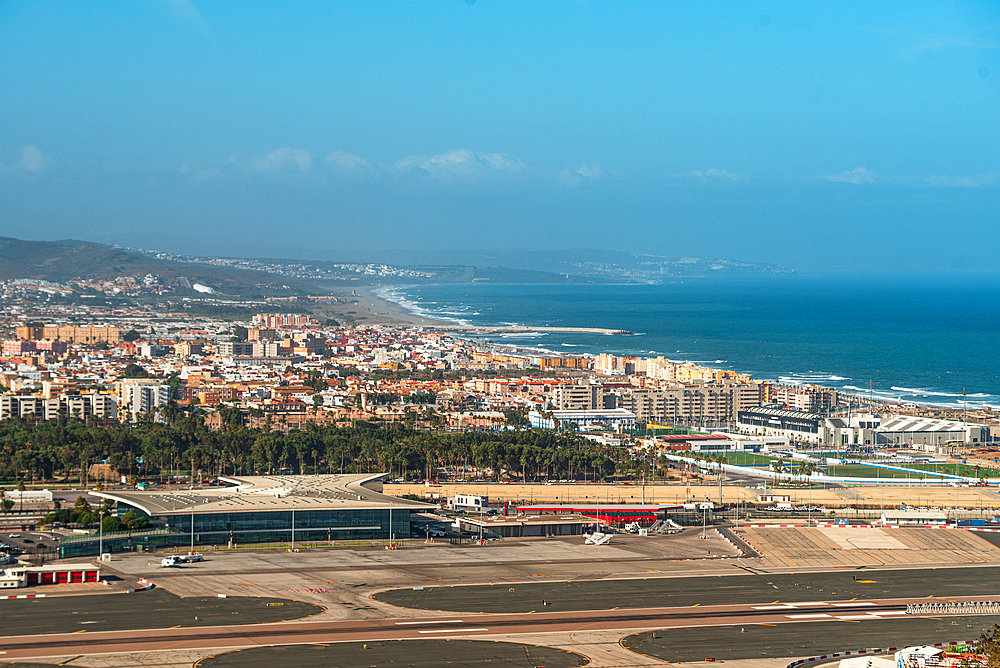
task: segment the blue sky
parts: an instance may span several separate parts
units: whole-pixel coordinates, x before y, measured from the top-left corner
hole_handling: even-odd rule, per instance
[[[698,255],[777,263],[807,271],[994,271],[1000,224],[1000,3],[948,2],[648,2],[445,0],[438,2],[219,2],[176,0],[57,2],[0,0],[0,235],[41,239],[74,238],[188,253],[334,258],[340,249],[605,248],[672,256]]]

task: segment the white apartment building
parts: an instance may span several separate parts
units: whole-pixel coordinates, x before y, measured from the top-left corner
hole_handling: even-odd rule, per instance
[[[120,392],[122,412],[128,415],[133,423],[139,421],[141,416],[152,414],[158,407],[167,405],[170,400],[170,386],[158,379],[125,379],[120,382]]]
[[[107,395],[91,394],[83,395],[63,395],[47,399],[41,397],[9,395],[0,396],[0,418],[35,416],[45,420],[51,420],[63,415],[84,420],[93,419],[117,419],[118,403],[113,397]]]

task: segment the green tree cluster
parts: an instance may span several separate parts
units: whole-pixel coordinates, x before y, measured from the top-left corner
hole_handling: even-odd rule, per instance
[[[203,476],[290,473],[362,473],[387,472],[405,478],[435,478],[440,467],[472,467],[493,478],[505,475],[529,480],[560,478],[597,480],[630,470],[632,459],[627,450],[590,441],[572,433],[537,430],[511,430],[495,432],[444,432],[413,428],[405,423],[355,422],[350,426],[310,427],[285,433],[244,427],[236,408],[224,414],[223,428],[217,431],[208,430],[199,416],[178,411],[165,424],[151,421],[130,425],[94,426],[68,418],[37,423],[17,418],[0,421],[0,477],[25,482],[58,480],[94,484],[86,478],[90,464],[106,462],[120,474],[141,479],[154,479],[201,470]]]

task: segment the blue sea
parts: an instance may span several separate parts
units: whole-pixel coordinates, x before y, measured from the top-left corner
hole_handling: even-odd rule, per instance
[[[874,397],[961,408],[964,387],[969,408],[1000,405],[1000,328],[996,322],[1000,277],[876,277],[858,278],[826,277],[779,277],[723,279],[686,279],[654,285],[435,285],[380,289],[379,294],[416,314],[472,325],[578,326],[630,330],[637,336],[533,332],[489,337],[496,342],[561,353],[657,356],[749,372],[756,378],[799,384],[813,383],[868,395],[868,381],[874,381]]]

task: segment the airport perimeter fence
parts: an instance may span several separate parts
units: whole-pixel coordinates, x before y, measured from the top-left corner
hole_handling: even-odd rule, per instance
[[[942,614],[965,615],[978,615],[982,614],[991,615],[1000,614],[1000,601],[968,601],[966,602],[936,602],[908,604],[906,608],[906,614],[921,615],[929,614],[934,615]]]
[[[419,543],[424,543],[423,539],[360,539],[356,540],[308,541],[296,541],[293,546],[289,541],[264,543],[248,543],[242,544],[205,546],[206,551],[224,552],[243,551],[278,550],[282,551],[319,550],[341,548],[370,547],[383,547],[387,549],[393,549],[410,546]],[[164,550],[165,553],[182,553],[186,551],[184,547],[178,547]]]

